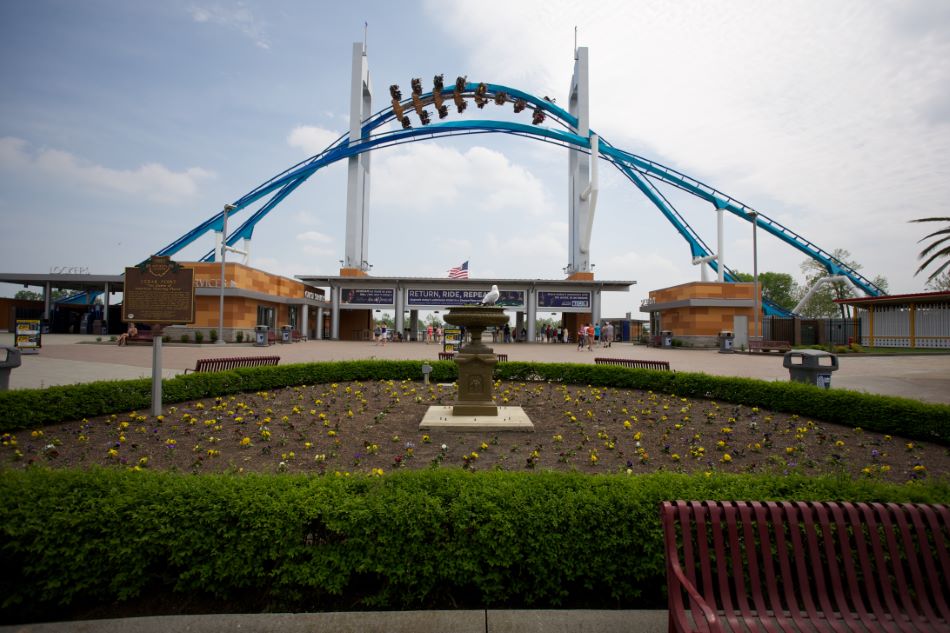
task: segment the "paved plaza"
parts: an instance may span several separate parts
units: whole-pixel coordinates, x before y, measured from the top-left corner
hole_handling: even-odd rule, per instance
[[[147,345],[119,347],[112,343],[96,343],[94,336],[70,335],[48,335],[43,338],[43,347],[38,355],[23,355],[23,365],[11,372],[10,389],[35,388],[100,380],[118,380],[151,376],[152,348]],[[610,348],[579,351],[574,344],[491,344],[496,352],[508,354],[510,361],[594,363],[594,357],[603,356],[668,361],[673,370],[784,381],[789,379],[781,354],[720,354],[714,350],[666,349],[616,343]],[[163,370],[167,378],[194,367],[197,359],[205,358],[262,355],[280,355],[280,364],[363,359],[436,360],[440,345],[419,343],[390,343],[382,347],[372,343],[322,340],[258,347],[246,344],[204,345],[167,343],[163,347]],[[950,354],[943,355],[885,356],[841,356],[840,369],[832,375],[832,387],[950,404]],[[12,345],[12,334],[0,334],[0,345]]]

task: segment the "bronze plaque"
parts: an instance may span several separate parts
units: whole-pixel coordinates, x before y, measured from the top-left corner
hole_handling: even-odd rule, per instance
[[[126,322],[150,323],[168,325],[193,323],[195,314],[194,273],[193,269],[183,267],[166,256],[154,256],[137,266],[125,268],[125,273],[122,318]]]

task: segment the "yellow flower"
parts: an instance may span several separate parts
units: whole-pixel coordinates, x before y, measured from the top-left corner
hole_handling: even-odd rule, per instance
[[[251,445],[251,438],[244,436],[240,442],[240,446],[246,447]]]
[[[837,440],[835,443],[835,446],[840,448],[841,447],[845,446],[845,442],[841,440]]]
[[[726,453],[722,456],[722,461],[726,463],[732,462],[732,458],[730,454]]]
[[[309,449],[312,447],[312,443],[308,441],[304,443],[304,447],[305,449]]]
[[[483,442],[480,446],[481,450],[488,450],[488,448],[489,448],[487,443]]]
[[[679,461],[681,458],[679,454],[675,453],[674,452],[671,456],[671,459],[674,461]]]
[[[113,457],[111,458],[117,457],[118,453],[117,449],[111,448],[108,451],[108,453],[109,457]]]
[[[630,429],[631,427],[632,426],[630,421],[629,420],[625,420],[623,424],[624,428],[626,429]]]
[[[792,454],[795,452],[795,448],[793,447],[787,447],[786,449],[786,453],[788,454]]]

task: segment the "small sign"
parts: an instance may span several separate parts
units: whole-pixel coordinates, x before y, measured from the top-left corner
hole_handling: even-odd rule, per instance
[[[17,319],[15,326],[15,347],[24,351],[28,350],[35,354],[41,347],[41,321],[37,319]]]
[[[443,331],[443,352],[454,352],[459,350],[461,346],[461,328],[445,328]]]
[[[123,321],[168,325],[193,323],[195,313],[194,270],[183,267],[166,256],[154,256],[137,266],[125,268],[123,311]]]
[[[341,303],[348,305],[385,305],[389,306],[394,305],[395,299],[395,290],[391,288],[351,288],[347,289],[343,289]]]
[[[591,304],[591,292],[566,291],[538,291],[538,308],[590,308]]]

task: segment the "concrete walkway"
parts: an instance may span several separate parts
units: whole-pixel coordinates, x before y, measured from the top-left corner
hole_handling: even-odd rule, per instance
[[[361,612],[297,614],[239,614],[150,617],[40,624],[0,627],[0,633],[165,633],[171,631],[194,633],[218,633],[238,631],[246,633],[577,633],[664,633],[667,629],[667,611],[530,610],[465,610],[451,611]]]
[[[50,335],[43,338],[43,347],[39,354],[23,356],[23,365],[11,372],[11,389],[34,388],[99,380],[115,380],[151,376],[151,346],[118,347],[114,344],[96,343],[93,336],[69,335]],[[720,354],[713,350],[664,349],[615,343],[610,349],[579,350],[572,344],[492,344],[496,352],[507,353],[511,361],[564,362],[592,363],[595,356],[605,356],[669,361],[673,370],[784,381],[789,377],[781,354]],[[186,345],[164,344],[163,349],[163,375],[169,377],[194,367],[196,359],[245,355],[279,355],[283,364],[334,360],[385,359],[435,360],[441,347],[422,343],[391,343],[381,347],[368,342],[311,341],[292,344],[255,347],[246,344],[212,345]],[[950,355],[921,355],[917,356],[843,356],[839,358],[840,369],[831,377],[833,387],[950,404]],[[12,345],[12,334],[0,334],[0,345]]]

